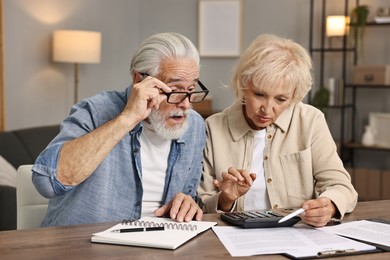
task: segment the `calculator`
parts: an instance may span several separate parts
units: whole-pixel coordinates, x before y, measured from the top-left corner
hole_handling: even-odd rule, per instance
[[[230,224],[244,228],[261,228],[284,227],[290,227],[292,226],[301,220],[298,216],[292,218],[281,223],[277,222],[284,217],[284,216],[276,212],[269,210],[257,210],[255,211],[231,212],[225,212],[220,215],[221,219]]]

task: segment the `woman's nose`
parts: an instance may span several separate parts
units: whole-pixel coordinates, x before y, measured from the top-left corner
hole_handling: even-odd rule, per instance
[[[264,113],[268,113],[271,109],[272,111],[272,105],[271,103],[273,102],[268,101],[264,101],[266,102],[263,102],[261,106],[261,111]]]

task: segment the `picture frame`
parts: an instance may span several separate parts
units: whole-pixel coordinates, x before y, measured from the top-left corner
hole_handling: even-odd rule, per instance
[[[236,57],[240,56],[241,50],[242,12],[242,5],[241,0],[199,0],[199,22],[198,26],[199,52],[202,57]]]

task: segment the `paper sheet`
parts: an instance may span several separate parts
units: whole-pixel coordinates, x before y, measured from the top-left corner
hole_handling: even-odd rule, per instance
[[[320,228],[320,229],[331,233],[348,237],[377,244],[384,245],[390,247],[390,225],[388,224],[370,221],[364,220],[359,221],[354,221],[332,226]]]
[[[349,250],[359,251],[374,250],[375,247],[362,243],[335,235],[303,225],[298,227],[276,228],[244,229],[236,227],[232,227],[216,226],[212,227],[213,230],[232,256],[246,256],[268,254],[275,254],[286,253],[295,257],[300,257],[317,256],[318,253],[333,250]]]

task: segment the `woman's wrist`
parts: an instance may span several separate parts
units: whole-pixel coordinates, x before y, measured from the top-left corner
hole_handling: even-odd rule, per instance
[[[226,194],[222,192],[219,194],[218,205],[218,210],[224,211],[227,212],[231,211],[231,210],[235,203],[236,199],[232,198],[230,197],[232,196],[226,196]]]

